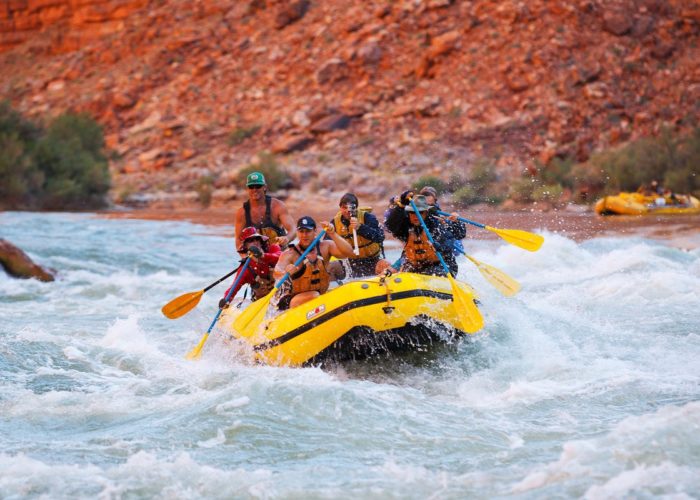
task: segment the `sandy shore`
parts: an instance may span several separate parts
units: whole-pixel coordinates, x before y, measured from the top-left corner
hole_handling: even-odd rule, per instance
[[[477,222],[502,229],[519,229],[536,232],[545,230],[579,241],[597,237],[622,237],[637,236],[659,240],[678,248],[691,249],[700,248],[700,216],[696,215],[599,216],[583,207],[574,207],[569,209],[542,211],[534,209],[518,211],[506,211],[494,209],[460,210],[460,215]],[[154,220],[179,220],[214,226],[232,226],[236,207],[229,208],[138,209],[130,210],[111,210],[98,213],[102,217]],[[331,218],[335,213],[335,207],[327,205],[323,207],[304,207],[304,215],[310,215],[319,221]],[[499,239],[493,232],[470,227],[469,238],[478,239]],[[384,203],[376,203],[375,210],[381,221]],[[294,218],[303,214],[298,207],[289,207]]]

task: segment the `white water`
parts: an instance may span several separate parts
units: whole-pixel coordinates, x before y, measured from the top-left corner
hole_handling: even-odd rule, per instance
[[[460,278],[473,284],[480,294],[487,327],[473,341],[424,353],[341,366],[332,371],[255,366],[234,354],[220,351],[215,332],[200,363],[183,359],[209,325],[224,285],[206,293],[198,308],[178,321],[165,320],[158,309],[180,293],[201,289],[235,266],[229,232],[186,223],[106,220],[85,215],[0,213],[0,235],[24,249],[39,262],[60,270],[55,283],[11,279],[0,273],[0,498],[451,498],[508,496],[534,498],[697,497],[700,487],[700,250],[686,252],[644,239],[596,239],[580,244],[551,233],[541,251],[532,254],[501,242],[466,242],[466,249],[478,259],[502,269],[522,283],[524,289],[513,299],[502,298],[468,262],[460,262]]]

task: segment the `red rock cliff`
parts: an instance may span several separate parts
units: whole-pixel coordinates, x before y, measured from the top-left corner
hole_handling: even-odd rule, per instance
[[[76,50],[95,38],[119,32],[124,28],[124,19],[148,4],[148,0],[7,0],[0,3],[0,51],[7,50],[30,39],[34,39],[48,32],[48,48],[53,52]]]
[[[700,5],[699,1],[663,0],[483,0],[325,1],[221,0],[105,1],[11,0],[0,7],[0,73],[0,98],[8,98],[20,110],[36,117],[69,109],[91,112],[106,128],[109,145],[115,152],[112,164],[117,190],[182,192],[192,188],[203,175],[214,175],[217,198],[235,196],[235,172],[265,148],[283,154],[298,186],[343,191],[348,187],[380,197],[422,175],[468,170],[476,156],[495,156],[502,173],[516,174],[537,160],[547,163],[554,155],[585,160],[594,150],[656,132],[664,124],[677,128],[691,128],[700,115]]]

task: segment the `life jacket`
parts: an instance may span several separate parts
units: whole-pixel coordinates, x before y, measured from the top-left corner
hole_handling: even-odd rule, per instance
[[[428,264],[432,264],[440,261],[436,251],[423,231],[421,230],[420,235],[413,227],[409,231],[407,242],[404,250],[406,258],[412,265],[419,267]]]
[[[358,234],[357,237],[359,255],[353,255],[350,259],[374,257],[379,255],[382,247],[380,243],[374,242]],[[336,232],[350,244],[350,246],[354,248],[354,237],[349,225],[346,226],[342,221],[342,217],[341,212],[338,212],[332,222]],[[358,224],[364,224],[365,216],[366,211],[360,209],[357,214]]]
[[[290,276],[291,284],[291,296],[308,291],[318,291],[322,294],[328,290],[330,282],[330,276],[326,267],[326,263],[321,255],[319,243],[315,250],[317,256],[315,262],[311,262],[307,257],[304,261],[304,266],[302,270],[294,275]],[[303,252],[294,245],[290,245],[300,256]]]
[[[254,224],[251,217],[251,208],[249,200],[244,202],[243,206],[245,214],[245,220],[246,222],[244,227],[254,227],[262,234],[269,237],[273,243],[278,236],[284,236],[288,233],[284,228],[276,225],[272,222],[271,215],[271,209],[272,197],[266,194],[265,199],[266,206],[265,213],[262,221],[258,224]]]

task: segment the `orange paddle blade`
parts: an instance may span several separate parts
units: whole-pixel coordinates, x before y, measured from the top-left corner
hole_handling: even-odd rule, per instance
[[[161,308],[162,312],[168,319],[175,319],[184,315],[194,308],[199,302],[204,292],[201,289],[200,291],[187,293],[180,296],[172,300]]]

